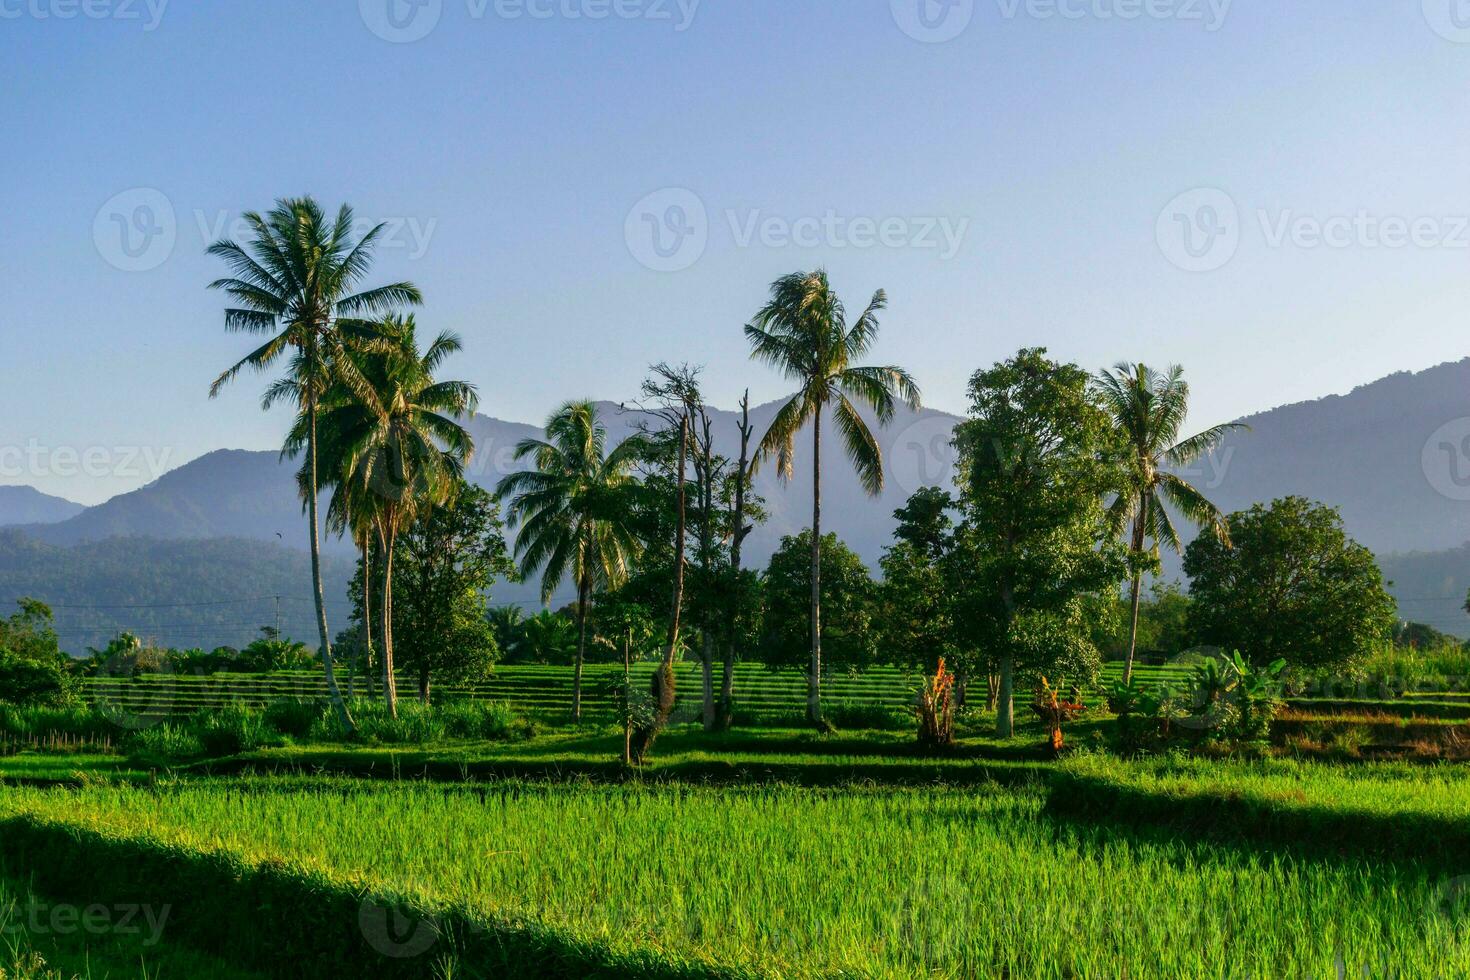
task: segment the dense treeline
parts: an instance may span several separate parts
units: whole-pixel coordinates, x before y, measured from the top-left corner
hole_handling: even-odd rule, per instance
[[[649,689],[635,692],[624,670],[625,760],[646,757],[673,709],[676,661],[699,661],[705,728],[727,727],[735,714],[732,669],[739,658],[807,672],[807,721],[823,728],[822,676],[886,661],[934,674],[920,702],[930,739],[946,740],[953,710],[982,678],[1000,737],[1011,735],[1018,692],[1038,691],[1033,709],[1052,724],[1055,743],[1073,706],[1046,678],[1095,679],[1105,654],[1125,660],[1122,703],[1132,704],[1134,657],[1193,642],[1233,651],[1237,684],[1251,671],[1333,667],[1364,656],[1394,629],[1394,607],[1371,555],[1345,537],[1337,512],[1295,497],[1226,516],[1176,472],[1218,446],[1233,425],[1182,436],[1190,392],[1181,369],[1128,364],[1095,374],[1031,348],[972,375],[968,417],[956,428],[957,485],[920,489],[897,514],[898,528],[877,581],[854,553],[822,529],[822,438],[835,435],[864,488],[876,496],[884,486],[884,454],[859,405],[886,426],[900,403],[920,408],[919,386],[900,366],[863,366],[889,301],[881,289],[852,317],[822,270],[781,277],[744,330],[754,359],[779,371],[796,390],[763,434],[743,421],[739,446],[716,446],[699,368],[656,364],[630,407],[643,420],[636,435],[614,446],[595,403],[571,400],[551,415],[542,438],[522,441],[514,455],[526,468],[504,479],[493,495],[464,480],[475,446],[461,422],[479,404],[475,386],[441,377],[462,342],[450,331],[423,340],[413,313],[423,298],[411,282],[364,288],[378,228],[356,239],[350,208],[330,219],[312,199],[282,200],[267,215],[246,214],[251,241],[214,244],[231,275],[212,284],[232,298],[225,325],[265,340],[215,381],[214,393],[245,369],[285,369],[266,390],[264,406],[285,402],[297,412],[283,454],[300,461],[299,488],[308,520],[317,653],[338,721],[349,734],[356,727],[338,675],[397,715],[399,671],[411,671],[426,705],[434,678],[474,678],[502,658],[575,664],[571,718],[581,719],[584,663],[591,657],[658,660]],[[813,467],[811,526],[784,541],[763,572],[743,567],[741,543],[764,515],[751,478],[764,464],[789,477],[796,453],[809,451]],[[359,550],[348,629],[330,642],[322,535],[344,536]],[[577,597],[569,609],[524,619],[489,604],[496,579],[537,579],[545,600],[569,583]],[[1164,549],[1182,550],[1179,520],[1205,531],[1184,553],[1194,598],[1146,584]],[[257,654],[184,657],[200,669],[262,660]],[[93,659],[145,663],[129,636]]]

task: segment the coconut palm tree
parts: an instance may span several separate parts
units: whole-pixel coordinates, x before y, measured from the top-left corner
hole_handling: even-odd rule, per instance
[[[634,436],[608,452],[606,430],[593,403],[582,400],[564,405],[549,418],[544,439],[525,439],[516,446],[515,460],[533,460],[534,469],[509,475],[497,487],[498,498],[509,501],[506,517],[519,526],[514,548],[523,575],[541,574],[541,596],[545,604],[568,575],[577,588],[577,632],[572,713],[574,722],[581,719],[583,669],[587,642],[587,611],[593,592],[623,585],[641,548],[633,528],[630,495],[636,485],[631,466],[648,451],[643,439]]]
[[[329,695],[342,723],[350,730],[352,721],[336,681],[326,615],[321,571],[317,490],[317,422],[319,398],[335,380],[357,388],[361,381],[342,356],[345,336],[364,329],[359,317],[381,314],[393,308],[421,302],[421,293],[408,281],[357,291],[369,268],[381,224],[354,241],[354,212],[344,204],[332,221],[310,197],[280,200],[266,216],[250,211],[243,216],[254,237],[246,246],[225,239],[212,244],[207,252],[226,261],[232,275],[212,282],[210,288],[224,290],[238,306],[225,310],[225,329],[269,336],[265,342],[219,376],[210,388],[212,398],[245,367],[265,371],[290,351],[289,395],[306,425],[306,503],[315,606],[323,661]]]
[[[363,386],[353,389],[342,383],[329,389],[323,401],[321,428],[331,434],[322,440],[337,485],[329,512],[335,527],[353,531],[355,538],[370,528],[381,556],[379,625],[385,702],[390,714],[396,717],[397,700],[392,617],[394,551],[399,535],[425,508],[446,503],[463,481],[465,468],[473,452],[473,440],[457,419],[475,412],[479,402],[474,386],[464,382],[435,380],[435,374],[446,358],[463,347],[458,336],[444,331],[421,354],[413,315],[405,318],[391,317],[373,325],[370,337],[350,344],[342,356],[350,360]],[[287,448],[303,446],[306,436],[299,425]]]
[[[745,328],[754,358],[773,366],[799,385],[799,390],[777,413],[757,450],[757,460],[776,455],[782,479],[791,477],[795,437],[804,424],[812,422],[813,498],[811,592],[811,659],[808,701],[809,721],[822,725],[820,694],[821,645],[820,559],[821,537],[821,446],[823,418],[829,406],[848,456],[866,490],[875,497],[884,487],[882,448],[858,411],[858,403],[872,408],[881,426],[890,423],[899,399],[916,411],[922,406],[919,387],[903,368],[854,366],[853,362],[867,353],[879,333],[878,313],[887,307],[886,293],[877,290],[864,312],[849,325],[843,303],[831,288],[826,270],[791,274],[772,284],[770,301]]]
[[[1202,493],[1175,472],[1217,448],[1230,432],[1246,427],[1237,423],[1216,426],[1182,441],[1177,438],[1188,412],[1189,388],[1178,365],[1159,372],[1143,364],[1118,363],[1112,371],[1101,371],[1094,387],[1131,452],[1124,466],[1126,485],[1110,508],[1109,519],[1120,533],[1128,533],[1133,563],[1131,578],[1131,623],[1124,684],[1131,682],[1137,637],[1143,566],[1150,553],[1156,560],[1161,542],[1177,552],[1182,544],[1164,503],[1168,502],[1196,527],[1209,530],[1228,546],[1228,527],[1223,515]]]

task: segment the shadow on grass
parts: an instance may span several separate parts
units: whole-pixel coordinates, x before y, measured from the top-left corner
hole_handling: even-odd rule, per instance
[[[0,821],[0,859],[8,866],[25,868],[34,890],[54,900],[74,902],[86,907],[145,908],[164,920],[163,937],[240,966],[279,977],[332,980],[343,977],[408,978],[445,976],[526,978],[645,977],[672,980],[743,975],[647,951],[623,953],[528,922],[484,922],[455,909],[432,910],[319,875],[277,864],[253,865],[229,854],[205,854],[143,838],[118,838],[80,828],[20,817]]]
[[[1393,865],[1436,868],[1439,872],[1470,867],[1470,824],[1422,812],[1402,811],[1389,815],[1315,804],[1292,805],[1235,792],[1208,791],[1185,794],[1162,794],[1100,777],[1055,770],[1047,775],[1048,791],[1042,814],[1060,824],[1085,829],[1103,828],[1118,836],[1146,842],[1203,840],[1263,858],[1284,853],[1297,858],[1338,863],[1366,860]]]

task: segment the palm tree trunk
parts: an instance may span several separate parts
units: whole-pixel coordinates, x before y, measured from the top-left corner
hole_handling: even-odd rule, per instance
[[[813,506],[811,588],[810,608],[811,622],[811,662],[808,686],[808,721],[819,728],[822,722],[820,689],[821,679],[821,578],[820,571],[821,549],[821,441],[822,406],[818,404],[814,413],[813,432]]]
[[[1128,651],[1126,658],[1124,680],[1125,686],[1131,683],[1136,649],[1141,599],[1141,570],[1136,569],[1132,575],[1131,596],[1131,622]],[[1141,502],[1133,533],[1133,550],[1135,561],[1142,554],[1145,538],[1145,526],[1144,521],[1148,504],[1146,497]]]
[[[325,609],[324,588],[321,570],[318,505],[317,451],[317,402],[314,390],[308,387],[306,403],[308,427],[307,451],[308,481],[308,510],[310,529],[310,556],[315,606],[326,682],[330,699],[340,722],[346,732],[355,733],[355,725],[337,683]]]
[[[363,632],[365,648],[365,658],[364,671],[368,699],[375,697],[373,674],[374,661],[372,603],[372,543],[370,535],[365,535],[362,544],[363,568]]]
[[[390,530],[384,541],[383,576],[380,617],[382,621],[383,675],[385,702],[389,716],[396,719],[398,715],[398,698],[394,657],[392,619],[393,612],[392,599],[392,582],[396,534]]]
[[[718,725],[721,730],[728,730],[733,726],[734,673],[737,637],[744,596],[741,579],[743,543],[745,536],[745,498],[751,429],[749,421],[749,395],[747,390],[742,400],[741,443],[731,525],[733,534],[730,553],[731,593],[728,598],[727,621],[727,633],[725,640]]]
[[[658,734],[671,716],[676,698],[674,662],[680,634],[685,579],[687,528],[686,488],[687,462],[690,423],[687,408],[681,420],[677,474],[677,518],[674,548],[674,569],[671,604],[672,608],[663,657],[650,682],[650,691],[653,702],[653,717],[636,731],[632,755],[635,764],[641,764],[647,756]]]
[[[706,625],[701,631],[701,656],[703,709],[702,716],[703,726],[706,732],[712,732],[717,728],[716,707],[714,692],[713,645],[711,632]]]
[[[631,661],[632,627],[629,625],[624,639],[623,648],[623,662],[624,670],[623,681],[624,753],[624,767],[631,767],[633,763],[632,752],[632,723],[631,704],[632,700],[631,677]]]
[[[582,692],[587,633],[587,612],[590,589],[590,585],[585,574],[579,582],[577,615],[578,633],[578,642],[575,660],[573,694],[572,717],[573,723],[580,723],[582,716]]]

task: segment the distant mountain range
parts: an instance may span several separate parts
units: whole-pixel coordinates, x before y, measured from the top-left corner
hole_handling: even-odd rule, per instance
[[[0,526],[27,524],[45,524],[61,522],[77,516],[86,510],[84,506],[65,499],[45,494],[29,486],[0,486]]]
[[[1227,511],[1292,493],[1340,507],[1350,533],[1381,555],[1407,615],[1457,633],[1470,633],[1470,620],[1457,609],[1470,582],[1470,550],[1460,550],[1470,537],[1470,359],[1417,372],[1396,374],[1342,395],[1279,408],[1244,419],[1251,431],[1234,434],[1217,454],[1188,476]],[[277,558],[306,548],[305,526],[289,462],[283,464],[276,453],[224,450],[198,458],[138,490],[88,509],[20,488],[0,488],[0,525],[19,525],[24,537],[57,549],[123,537],[173,541],[251,541],[280,547]],[[877,500],[863,493],[835,437],[824,438],[824,523],[874,566],[891,537],[893,511],[921,486],[950,484],[956,463],[948,441],[957,417],[928,409],[917,414],[903,410],[879,436],[886,454],[887,484]],[[768,465],[756,479],[770,518],[746,547],[751,564],[763,564],[783,537],[810,525],[810,432],[798,447],[794,479],[784,485]],[[478,450],[469,476],[489,489],[514,468],[513,448],[524,437],[540,435],[536,426],[477,416],[469,423]],[[599,403],[613,442],[632,432],[642,416],[612,403]],[[738,450],[735,413],[713,413],[717,446],[732,457]],[[46,595],[39,572],[32,586],[21,571],[0,579],[0,601],[9,593]],[[498,587],[495,601],[536,604],[534,585]],[[757,434],[769,425],[779,402],[751,409]],[[350,549],[344,542],[327,540],[326,550],[350,569]],[[109,594],[107,582],[95,581],[95,595]],[[154,591],[160,601],[177,593]],[[1165,571],[1177,575],[1177,559]]]

